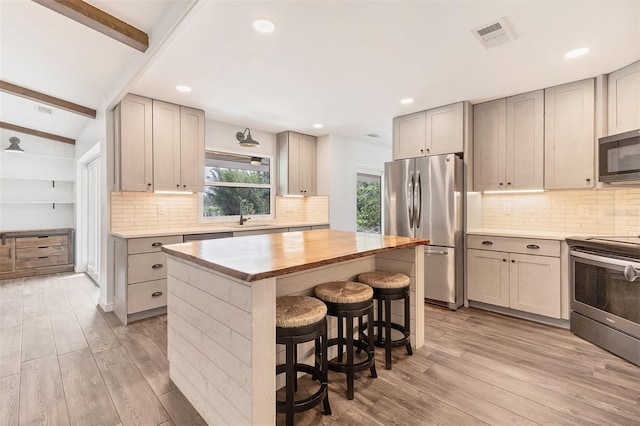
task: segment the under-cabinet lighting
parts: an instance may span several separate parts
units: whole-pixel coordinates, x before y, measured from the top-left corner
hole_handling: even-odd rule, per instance
[[[154,191],[155,194],[170,194],[185,195],[189,195],[193,194],[193,192],[185,191]]]
[[[542,189],[530,189],[528,190],[503,190],[489,191],[485,191],[482,193],[487,194],[506,194],[527,193],[541,193],[545,191]]]
[[[290,194],[286,194],[284,195],[283,196],[283,197],[288,198],[302,198],[305,196],[303,195],[296,195]]]

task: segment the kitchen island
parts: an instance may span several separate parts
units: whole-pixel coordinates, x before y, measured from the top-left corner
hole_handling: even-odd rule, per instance
[[[275,341],[275,298],[290,294],[310,295],[317,284],[330,281],[355,279],[359,273],[375,270],[402,272],[411,278],[411,340],[415,348],[422,347],[424,339],[424,249],[429,240],[330,230],[315,230],[193,242],[166,246],[161,249],[168,254],[168,353],[171,379],[209,424],[275,424],[275,392],[278,387],[274,369],[278,358]],[[400,303],[392,306],[394,322],[402,322],[403,309]],[[303,348],[298,354],[301,359],[311,356],[312,350]],[[335,335],[336,322],[329,320],[329,333]]]

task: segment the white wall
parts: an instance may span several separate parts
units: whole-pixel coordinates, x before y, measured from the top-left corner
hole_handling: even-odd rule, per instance
[[[341,230],[356,231],[356,197],[357,173],[363,169],[367,171],[384,169],[384,163],[392,160],[392,149],[365,143],[333,135],[329,135],[318,138],[318,189],[319,195],[329,195],[331,228]]]

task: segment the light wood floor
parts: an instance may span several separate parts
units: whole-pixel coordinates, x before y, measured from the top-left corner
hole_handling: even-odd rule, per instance
[[[333,415],[322,416],[321,407],[296,415],[296,424],[377,425],[571,424],[576,425],[640,425],[640,369],[573,335],[568,331],[473,309],[450,310],[425,306],[426,346],[408,357],[402,349],[394,349],[393,370],[385,370],[381,349],[377,349],[378,379],[371,379],[366,372],[358,377],[354,401],[346,400],[344,375],[330,373],[330,399]],[[137,425],[197,425],[205,423],[169,380],[166,356],[166,316],[158,317],[123,326],[112,313],[104,314],[96,308],[98,289],[85,275],[68,274],[42,278],[9,280],[0,283],[0,426],[20,424]],[[300,379],[301,393],[312,386],[307,378]],[[278,414],[278,424],[284,423],[284,417]]]

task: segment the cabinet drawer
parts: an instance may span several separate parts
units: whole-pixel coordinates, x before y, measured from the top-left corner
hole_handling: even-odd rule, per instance
[[[127,287],[128,295],[127,313],[130,314],[160,307],[166,306],[167,302],[167,279],[162,279],[131,285]]]
[[[525,238],[505,237],[501,237],[478,235],[469,235],[467,240],[469,249],[487,250],[547,256],[560,257],[560,241],[556,240]]]
[[[128,253],[129,255],[133,254],[144,253],[160,252],[163,245],[174,244],[183,242],[183,237],[180,235],[176,236],[165,236],[159,237],[137,238],[128,240]]]
[[[14,243],[14,239],[10,238],[7,238],[4,245],[0,245],[0,273],[5,272],[9,272],[14,270],[14,258],[15,254]]]
[[[128,256],[128,271],[127,280],[128,284],[132,284],[142,282],[154,280],[158,280],[166,278],[166,265],[167,259],[166,254],[160,252],[155,253],[147,253],[131,255]]]
[[[39,247],[56,245],[60,245],[69,246],[69,237],[66,235],[60,235],[48,236],[44,236],[34,237],[20,237],[16,238],[16,248],[20,249],[21,248]]]
[[[54,245],[50,246],[45,246],[25,248],[18,248],[16,251],[16,259],[22,259],[37,258],[47,256],[68,256],[68,247],[60,245]]]
[[[67,254],[59,256],[45,256],[36,258],[16,259],[15,263],[16,267],[16,270],[20,270],[34,268],[52,266],[60,265],[64,265],[69,263],[68,256]]]

